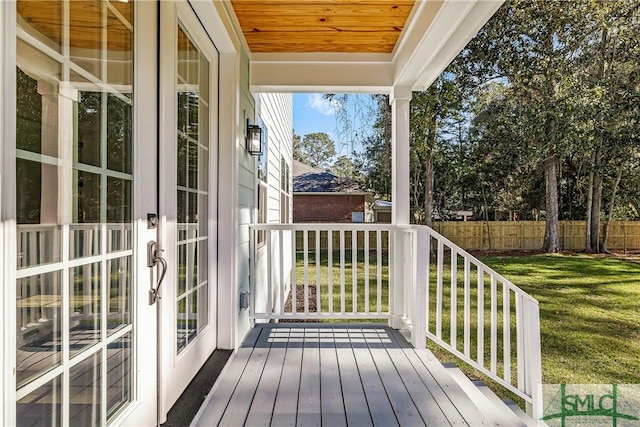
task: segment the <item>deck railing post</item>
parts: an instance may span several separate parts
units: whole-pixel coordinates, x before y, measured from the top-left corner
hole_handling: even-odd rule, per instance
[[[536,421],[539,421],[543,415],[542,384],[541,357],[540,320],[539,307],[537,303],[526,298],[523,305],[525,325],[523,341],[525,364],[525,393],[532,397],[532,404],[527,403],[527,414]]]
[[[429,237],[426,231],[418,229],[413,231],[414,244],[413,249],[413,255],[411,261],[412,270],[414,295],[411,296],[412,300],[412,329],[411,340],[414,348],[423,349],[426,345],[426,326],[427,318],[426,314],[428,273],[422,260],[427,259],[429,255]]]
[[[249,267],[250,271],[249,284],[249,312],[250,326],[253,328],[255,325],[255,315],[256,281],[256,234],[259,232],[250,228],[249,235],[250,233],[249,250]]]
[[[389,286],[390,304],[389,308],[390,314],[389,326],[395,329],[400,329],[403,327],[402,318],[405,312],[404,305],[404,293],[405,281],[411,277],[405,277],[404,265],[404,253],[405,235],[399,228],[394,227],[390,241],[389,255],[389,259],[392,260],[390,268],[389,281]]]

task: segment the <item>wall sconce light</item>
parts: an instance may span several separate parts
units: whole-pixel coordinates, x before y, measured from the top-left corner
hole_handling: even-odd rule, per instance
[[[252,125],[247,118],[246,137],[246,150],[253,156],[257,156],[261,155],[262,151],[262,129],[257,125]]]

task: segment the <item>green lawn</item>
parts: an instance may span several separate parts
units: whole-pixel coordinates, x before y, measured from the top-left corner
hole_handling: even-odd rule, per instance
[[[598,258],[585,255],[555,255],[540,254],[523,256],[491,256],[480,259],[540,301],[542,351],[543,383],[640,383],[640,264],[608,257]],[[458,261],[458,347],[462,342],[462,261]],[[473,375],[473,370],[464,366],[458,359],[431,343],[430,347],[441,361],[458,363],[468,374]],[[472,355],[475,351],[474,335],[477,292],[471,291],[472,324]],[[449,296],[450,266],[446,264],[443,291],[444,306],[447,306]],[[443,338],[448,341],[450,312],[444,309]],[[363,302],[362,283],[362,266],[358,275],[360,306]],[[297,280],[302,281],[302,261],[299,257]],[[350,296],[351,286],[347,285],[347,307],[351,308]],[[334,286],[334,308],[338,298],[339,287]],[[500,387],[491,387],[505,397],[513,397],[502,391]],[[339,283],[339,273],[333,268],[334,283]],[[323,281],[327,276],[326,267],[320,267]],[[385,297],[387,273],[386,268],[383,274]],[[315,282],[315,270],[310,277],[310,282]],[[352,267],[347,257],[347,272]],[[488,325],[485,329],[485,337],[489,336]],[[351,284],[349,271],[346,282]],[[490,286],[485,278],[485,290]],[[432,284],[436,280],[432,270]],[[490,317],[485,311],[485,322]],[[485,295],[485,305],[489,299]],[[471,285],[475,288],[475,279]]]
[[[540,304],[543,383],[548,384],[578,384],[601,383],[635,384],[640,382],[640,264],[613,258],[596,258],[585,255],[559,255],[539,254],[523,256],[500,256],[480,257],[481,260],[538,300]],[[512,394],[483,376],[437,345],[429,343],[429,347],[441,362],[455,362],[468,376],[483,379],[500,397],[513,399],[522,405],[522,401]],[[472,332],[476,326],[472,316]]]

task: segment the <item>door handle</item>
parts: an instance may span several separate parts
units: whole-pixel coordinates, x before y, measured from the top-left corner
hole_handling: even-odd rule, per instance
[[[153,268],[159,264],[162,268],[156,286],[151,288],[149,291],[149,305],[155,304],[159,298],[159,291],[165,277],[167,270],[167,261],[160,255],[164,250],[159,248],[157,241],[149,241],[147,245],[147,263],[149,268]]]

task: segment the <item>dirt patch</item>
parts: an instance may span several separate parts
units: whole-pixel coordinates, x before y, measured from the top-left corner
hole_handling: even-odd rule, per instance
[[[316,284],[308,284],[308,309],[310,313],[316,312],[317,308],[316,291]],[[304,304],[305,300],[304,295],[304,284],[298,284],[296,287],[296,310],[299,314],[304,312]],[[307,320],[295,319],[287,319],[286,323],[317,323],[318,320],[311,319]],[[292,293],[291,291],[285,305],[285,313],[290,313],[292,310]]]
[[[535,255],[545,253],[540,250],[473,250],[467,252],[477,257],[484,257],[507,256],[524,256]]]

